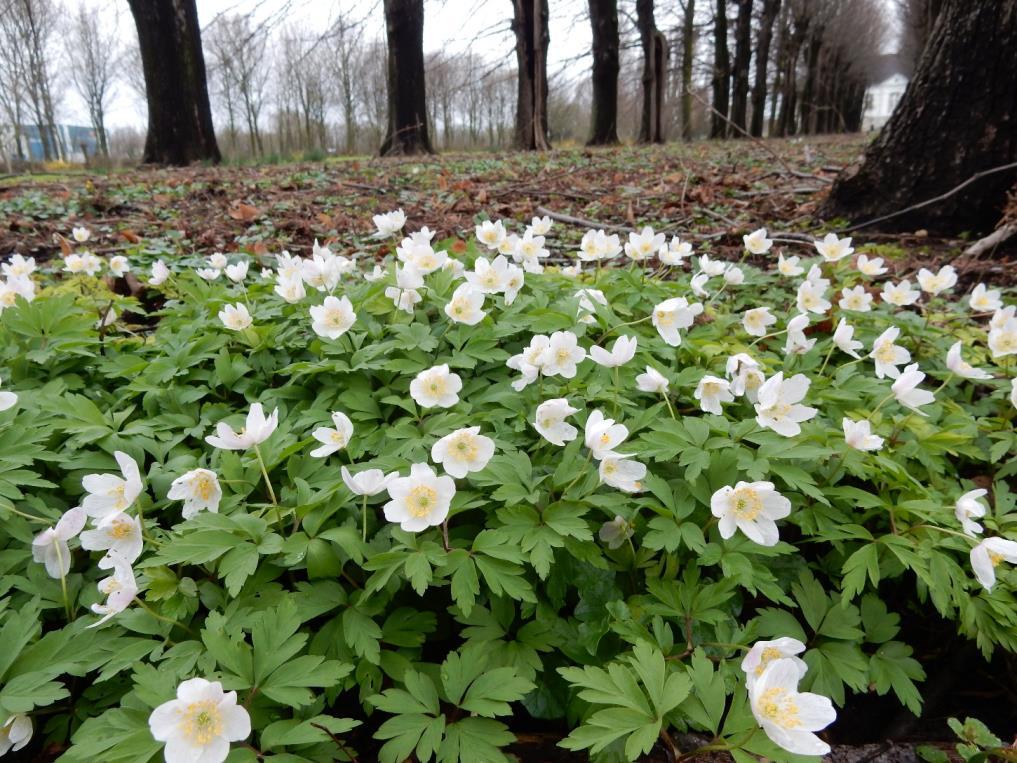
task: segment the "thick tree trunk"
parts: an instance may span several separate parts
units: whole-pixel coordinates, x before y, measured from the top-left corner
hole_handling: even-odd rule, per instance
[[[712,82],[713,96],[713,109],[710,134],[710,138],[722,138],[727,136],[727,118],[729,110],[730,68],[727,34],[727,15],[726,0],[716,0],[714,23],[714,61]]]
[[[805,134],[814,134],[817,130],[817,102],[819,79],[819,65],[822,46],[823,29],[814,27],[808,44],[806,48],[806,78],[803,86],[800,105],[800,133]]]
[[[424,0],[384,0],[388,52],[387,91],[388,119],[386,136],[380,149],[380,155],[412,155],[434,153],[429,136],[426,107],[423,44]]]
[[[757,41],[754,81],[751,96],[752,113],[749,133],[756,138],[762,136],[765,116],[765,110],[767,90],[767,74],[774,23],[777,17],[782,0],[764,0],[760,25]]]
[[[685,0],[682,29],[681,98],[681,121],[682,139],[689,142],[692,138],[692,79],[694,58],[695,36],[695,0]]]
[[[868,148],[862,166],[839,176],[821,213],[856,220],[881,216],[950,191],[979,172],[1017,161],[1017,77],[1013,77],[1013,51],[1017,45],[1017,0],[974,2],[967,0],[946,0],[913,78],[898,107],[876,141]],[[1017,169],[981,177],[947,199],[887,221],[884,227],[899,229],[922,228],[944,233],[988,230],[999,220],[1007,192],[1017,180]]]
[[[516,51],[518,75],[518,86],[514,144],[518,150],[549,150],[547,106],[547,52],[549,44],[548,15],[547,0],[512,0],[514,9],[512,26],[516,39]]]
[[[643,55],[642,90],[642,108],[638,141],[644,143],[664,143],[663,106],[667,73],[667,39],[656,27],[654,16],[654,0],[637,0],[637,25],[639,29]]]
[[[749,71],[751,60],[751,29],[753,0],[737,0],[738,10],[735,27],[735,54],[733,66],[731,105],[731,123],[747,133],[747,118],[749,83]],[[732,137],[740,137],[745,133],[733,128]]]
[[[208,96],[205,66],[195,0],[128,0],[137,29],[144,72],[148,110],[148,129],[143,158],[144,163],[184,165],[199,161],[220,162],[221,156],[215,138]]]
[[[619,38],[617,4],[616,0],[589,0],[589,8],[592,30],[592,116],[591,133],[586,145],[610,145],[618,143],[617,124],[618,78],[620,68],[619,57]]]

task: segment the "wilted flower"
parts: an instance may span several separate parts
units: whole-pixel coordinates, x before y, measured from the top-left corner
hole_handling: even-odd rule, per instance
[[[980,499],[987,495],[987,489],[975,489],[965,493],[958,498],[955,504],[955,516],[961,524],[963,532],[970,537],[974,537],[983,533],[983,527],[973,519],[985,517],[988,508]]]
[[[796,256],[785,258],[783,253],[778,253],[778,272],[782,275],[790,277],[800,275],[804,272],[804,268],[799,265],[800,257]]]
[[[577,372],[577,364],[586,358],[586,351],[578,345],[577,335],[570,331],[558,331],[551,334],[540,371],[547,376],[559,375],[568,379],[574,378]]]
[[[445,306],[444,311],[451,321],[471,326],[476,324],[482,320],[486,314],[483,309],[485,296],[483,292],[475,288],[468,282],[457,287],[450,300]]]
[[[852,254],[854,250],[851,246],[852,239],[848,237],[842,239],[833,233],[829,233],[821,240],[817,240],[813,242],[817,251],[823,258],[827,262],[831,263],[836,262]]]
[[[625,254],[634,261],[642,261],[651,257],[665,244],[666,238],[664,234],[655,234],[651,227],[645,226],[640,233],[633,232],[629,233],[629,239],[624,248]]]
[[[218,313],[218,317],[225,327],[231,330],[238,331],[246,329],[252,325],[253,321],[247,307],[244,303],[237,303],[234,305],[227,305]]]
[[[148,281],[150,285],[158,286],[164,283],[170,276],[170,271],[163,261],[159,258],[152,266],[151,271],[151,275]]]
[[[90,517],[101,519],[111,514],[126,511],[134,502],[142,491],[143,487],[137,462],[129,455],[121,451],[115,451],[114,456],[121,470],[122,478],[112,474],[88,474],[82,480],[82,485],[88,494],[83,499],[81,505]]]
[[[244,450],[249,449],[263,442],[274,432],[278,425],[278,407],[266,418],[261,403],[253,403],[246,418],[245,425],[239,432],[235,432],[226,422],[219,422],[216,427],[216,435],[210,435],[205,438],[206,442],[214,447],[225,450]]]
[[[871,258],[862,253],[857,259],[857,270],[864,275],[871,276],[875,276],[884,274],[888,271],[883,265],[884,259],[879,257]]]
[[[99,581],[97,585],[100,592],[107,597],[104,604],[94,603],[91,607],[92,611],[102,616],[101,619],[86,627],[91,628],[99,626],[127,608],[136,596],[139,590],[130,564],[116,554],[112,554],[112,575]]]
[[[743,237],[744,248],[753,254],[760,255],[767,253],[773,245],[773,241],[767,237],[767,229],[761,228]]]
[[[217,514],[222,492],[215,472],[204,468],[198,468],[187,472],[173,481],[167,495],[168,500],[183,500],[182,516],[185,520],[194,516],[202,510],[206,510]]]
[[[413,400],[423,408],[441,407],[448,408],[456,404],[459,400],[458,395],[462,388],[462,380],[456,373],[450,373],[447,363],[421,371],[410,383],[410,394]]]
[[[606,307],[608,304],[606,297],[601,290],[589,288],[576,290],[575,296],[578,300],[578,315],[580,322],[589,323],[595,323],[593,315],[596,311],[595,302]]]
[[[645,465],[637,461],[617,456],[607,456],[600,461],[598,471],[601,482],[624,492],[633,493],[642,491],[642,481],[645,477],[647,470]]]
[[[958,341],[949,348],[946,362],[948,369],[953,373],[964,378],[978,380],[984,380],[993,378],[991,374],[981,369],[976,368],[962,359],[961,355],[962,345],[962,341]]]
[[[669,383],[666,377],[651,367],[646,365],[645,373],[637,375],[635,380],[637,388],[641,391],[654,393],[667,394],[669,389]]]
[[[406,216],[402,209],[398,209],[394,211],[378,215],[374,215],[372,219],[377,230],[374,236],[381,239],[390,237],[402,229],[406,222]]]
[[[620,548],[634,534],[634,528],[624,517],[617,515],[614,520],[604,523],[598,532],[598,536],[602,542],[606,543],[611,550]]]
[[[398,477],[390,482],[387,489],[391,498],[384,506],[384,513],[386,520],[400,524],[401,529],[408,532],[419,532],[429,527],[442,524],[447,517],[452,499],[456,492],[454,480],[446,475],[436,476],[431,467],[423,463],[416,463],[411,466],[410,476],[406,477]]]
[[[681,337],[679,330],[691,327],[696,317],[703,312],[703,306],[699,303],[689,304],[685,298],[678,297],[666,300],[655,307],[652,314],[652,322],[663,340],[669,345],[675,347],[681,345]]]
[[[974,287],[969,298],[969,304],[972,310],[979,312],[989,312],[997,310],[1002,307],[1002,303],[999,290],[989,290],[984,283],[979,283]]]
[[[381,469],[367,469],[353,476],[345,465],[340,469],[343,481],[349,490],[357,495],[366,496],[373,496],[386,490],[391,481],[398,478],[398,472],[392,472],[385,474]]]
[[[740,666],[746,677],[746,687],[751,691],[756,681],[773,661],[779,659],[789,659],[796,665],[800,678],[806,674],[808,666],[802,659],[796,656],[806,650],[806,645],[797,639],[785,637],[773,640],[756,642],[743,659]]]
[[[578,429],[564,420],[580,410],[572,407],[566,398],[559,398],[544,401],[537,407],[533,426],[543,438],[554,445],[563,446],[568,442],[574,440],[578,433]]]
[[[10,751],[18,752],[27,745],[33,734],[33,726],[31,718],[24,714],[18,713],[9,716],[0,727],[0,757]]]
[[[908,306],[914,304],[919,298],[921,294],[920,290],[912,289],[909,279],[904,279],[898,284],[894,284],[888,281],[884,286],[881,295],[884,302],[898,306]]]
[[[356,320],[356,314],[349,299],[345,296],[338,298],[330,295],[325,298],[321,306],[312,306],[309,311],[312,319],[312,329],[316,335],[335,340],[347,332],[354,324]]]
[[[843,288],[841,292],[841,298],[838,303],[840,308],[844,310],[860,312],[870,312],[873,299],[872,295],[867,292],[864,286],[858,285],[852,288]]]
[[[804,755],[825,755],[830,752],[830,747],[813,732],[821,730],[836,720],[836,712],[829,698],[817,694],[797,692],[800,666],[791,659],[781,658],[772,661],[758,678],[749,694],[752,713],[768,737],[776,744],[790,753]]]
[[[250,717],[246,709],[238,705],[236,691],[224,692],[221,683],[208,681],[202,678],[192,678],[181,683],[177,688],[176,699],[163,703],[154,709],[148,721],[152,736],[158,741],[166,743],[164,754],[166,763],[221,763],[229,756],[230,742],[245,740],[251,733]]]
[[[1017,542],[999,537],[991,537],[983,540],[970,551],[970,563],[977,579],[990,592],[996,581],[995,569],[1003,560],[1012,563],[1017,563]]]
[[[363,275],[364,279],[369,282],[375,282],[381,280],[387,276],[387,270],[379,265],[375,264],[372,271]]]
[[[637,346],[637,337],[621,336],[616,339],[611,350],[609,351],[597,346],[590,347],[589,358],[599,365],[608,368],[618,367],[630,361],[634,356]]]
[[[734,396],[730,390],[729,381],[710,375],[701,378],[693,394],[694,398],[700,401],[701,410],[722,416],[721,404],[734,401]]]
[[[62,578],[68,574],[70,567],[70,552],[67,542],[78,535],[83,528],[86,520],[86,513],[82,507],[76,507],[65,512],[55,526],[42,531],[32,540],[32,553],[34,561],[44,563],[48,574],[53,578]]]
[[[908,363],[911,358],[910,351],[894,343],[900,333],[899,327],[890,326],[874,341],[872,350],[869,356],[874,360],[876,376],[881,379],[887,377],[895,379],[901,375],[897,366]]]
[[[856,422],[846,417],[841,420],[846,442],[852,448],[863,451],[877,451],[881,449],[885,439],[871,433],[871,423],[867,419]]]
[[[918,370],[918,364],[911,364],[906,367],[892,386],[892,391],[899,403],[921,415],[927,415],[917,408],[933,402],[935,398],[932,392],[916,389],[917,385],[925,378],[925,374]]]
[[[312,437],[321,443],[321,446],[311,451],[309,455],[318,458],[324,458],[346,447],[351,439],[354,430],[352,422],[347,415],[341,412],[332,412],[331,417],[335,428],[319,427],[312,432]]]
[[[431,457],[435,463],[440,463],[448,474],[457,478],[463,478],[470,472],[480,471],[485,468],[495,452],[495,442],[490,438],[480,434],[480,427],[476,426],[457,430],[439,440],[432,446]]]
[[[773,483],[764,481],[748,483],[740,481],[734,486],[725,486],[716,491],[711,498],[711,513],[719,519],[718,528],[723,539],[730,539],[739,528],[751,541],[764,546],[773,546],[779,541],[779,535],[775,520],[787,517],[791,511],[791,502],[776,491]]]
[[[920,269],[917,275],[918,282],[922,290],[927,292],[934,296],[953,287],[957,282],[957,274],[954,268],[949,265],[945,265],[935,274],[925,268]]]
[[[109,268],[114,277],[123,277],[126,273],[130,271],[130,266],[128,258],[122,255],[118,255],[111,258],[109,262]]]
[[[757,393],[758,401],[755,406],[757,423],[787,437],[797,436],[801,432],[800,423],[811,419],[818,413],[817,409],[799,404],[804,398],[812,382],[801,373],[785,380],[782,372],[778,372],[761,385]]]
[[[765,306],[747,310],[743,315],[742,320],[742,324],[745,331],[752,336],[760,337],[765,336],[767,327],[776,323],[777,319],[770,312],[770,308]]]
[[[857,359],[861,357],[856,351],[863,348],[862,342],[853,339],[854,328],[846,323],[845,319],[841,318],[833,335],[833,340],[834,344],[847,354]]]
[[[595,459],[600,460],[610,457],[619,458],[625,458],[622,454],[615,453],[613,449],[620,445],[628,437],[628,429],[624,425],[616,423],[614,419],[604,418],[602,410],[596,409],[591,412],[585,424],[585,444]]]

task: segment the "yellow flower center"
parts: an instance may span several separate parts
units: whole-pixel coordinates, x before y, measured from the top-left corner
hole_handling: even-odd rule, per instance
[[[194,490],[199,497],[204,501],[208,501],[214,493],[214,481],[209,475],[202,474],[197,477],[194,486]]]
[[[659,324],[665,326],[669,326],[674,323],[675,315],[673,312],[658,310],[655,314]]]
[[[562,365],[566,364],[569,360],[571,356],[570,350],[565,349],[559,349],[556,354],[557,362]]]
[[[115,500],[115,508],[119,510],[127,509],[128,504],[126,497],[126,483],[122,482],[116,487],[111,489],[108,494]]]
[[[895,345],[890,342],[882,342],[875,352],[875,358],[883,363],[893,364],[895,359]]]
[[[346,440],[345,435],[341,432],[336,430],[331,433],[330,438],[332,443],[338,445],[344,445]]]
[[[988,552],[989,559],[991,563],[994,568],[998,566],[1002,562],[1004,557],[1000,554],[991,551]]]
[[[206,745],[223,733],[222,717],[216,703],[210,700],[204,700],[188,704],[184,711],[180,726],[181,733],[195,745]]]
[[[609,434],[605,432],[601,435],[599,439],[601,444],[605,446],[609,444],[611,439]]]
[[[131,522],[126,520],[117,520],[113,522],[108,534],[112,539],[121,540],[128,537],[132,534],[133,526]]]
[[[422,518],[428,516],[431,512],[437,502],[438,495],[436,490],[426,485],[419,485],[410,491],[406,498],[406,505],[409,512],[413,517]]]
[[[783,656],[781,652],[776,647],[766,647],[763,651],[760,657],[760,662],[754,672],[757,677],[762,675],[763,672],[770,662]]]
[[[798,717],[799,709],[786,689],[779,687],[774,687],[767,690],[760,695],[757,705],[761,715],[771,721],[786,729],[791,729],[799,726],[801,722]]]
[[[733,491],[730,498],[730,504],[735,515],[739,519],[751,521],[756,519],[762,511],[763,507],[762,501],[757,491],[751,488],[743,487]]]
[[[478,450],[475,437],[467,433],[463,433],[452,440],[452,446],[449,450],[449,454],[454,460],[458,461],[473,462],[477,457]]]

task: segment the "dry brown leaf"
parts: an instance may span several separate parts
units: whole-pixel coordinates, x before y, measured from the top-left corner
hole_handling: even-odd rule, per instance
[[[234,202],[228,211],[228,215],[232,218],[239,221],[249,223],[260,217],[262,214],[261,210],[251,205],[241,202]]]

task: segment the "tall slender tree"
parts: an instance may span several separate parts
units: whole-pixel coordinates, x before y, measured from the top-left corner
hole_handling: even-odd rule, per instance
[[[763,4],[759,29],[757,37],[754,80],[751,95],[752,112],[749,133],[756,138],[762,135],[765,116],[766,97],[768,89],[767,82],[767,75],[774,24],[781,6],[781,0],[763,0]]]
[[[689,142],[692,138],[693,67],[695,48],[695,0],[680,0],[683,13],[682,30],[681,95],[681,123],[682,139]]]
[[[127,0],[137,28],[145,81],[148,110],[148,129],[143,157],[145,163],[183,165],[198,161],[220,162],[221,157],[214,133],[207,89],[206,72],[195,0]]]
[[[549,45],[548,12],[547,0],[512,0],[514,12],[512,26],[516,40],[518,83],[515,128],[515,147],[521,150],[549,150],[547,99],[547,53]]]
[[[591,132],[587,145],[610,145],[618,143],[617,123],[618,119],[618,77],[620,68],[617,0],[589,0],[589,12],[592,29],[592,107]]]
[[[735,25],[735,53],[732,70],[731,109],[730,119],[733,125],[740,129],[731,129],[732,137],[740,137],[747,132],[747,118],[750,66],[752,53],[752,40],[751,31],[754,0],[737,0],[738,10]]]
[[[667,74],[668,49],[666,37],[657,29],[654,14],[654,0],[636,0],[637,24],[639,30],[643,55],[642,88],[642,107],[638,140],[644,143],[660,143],[664,142],[663,107]]]
[[[388,51],[388,122],[387,133],[380,150],[380,155],[407,155],[433,153],[429,134],[426,107],[423,44],[424,0],[384,0]]]
[[[712,80],[713,98],[713,111],[711,121],[710,138],[725,138],[728,130],[727,119],[729,108],[730,78],[730,65],[728,43],[727,4],[726,0],[716,0],[714,11],[714,59]]]

